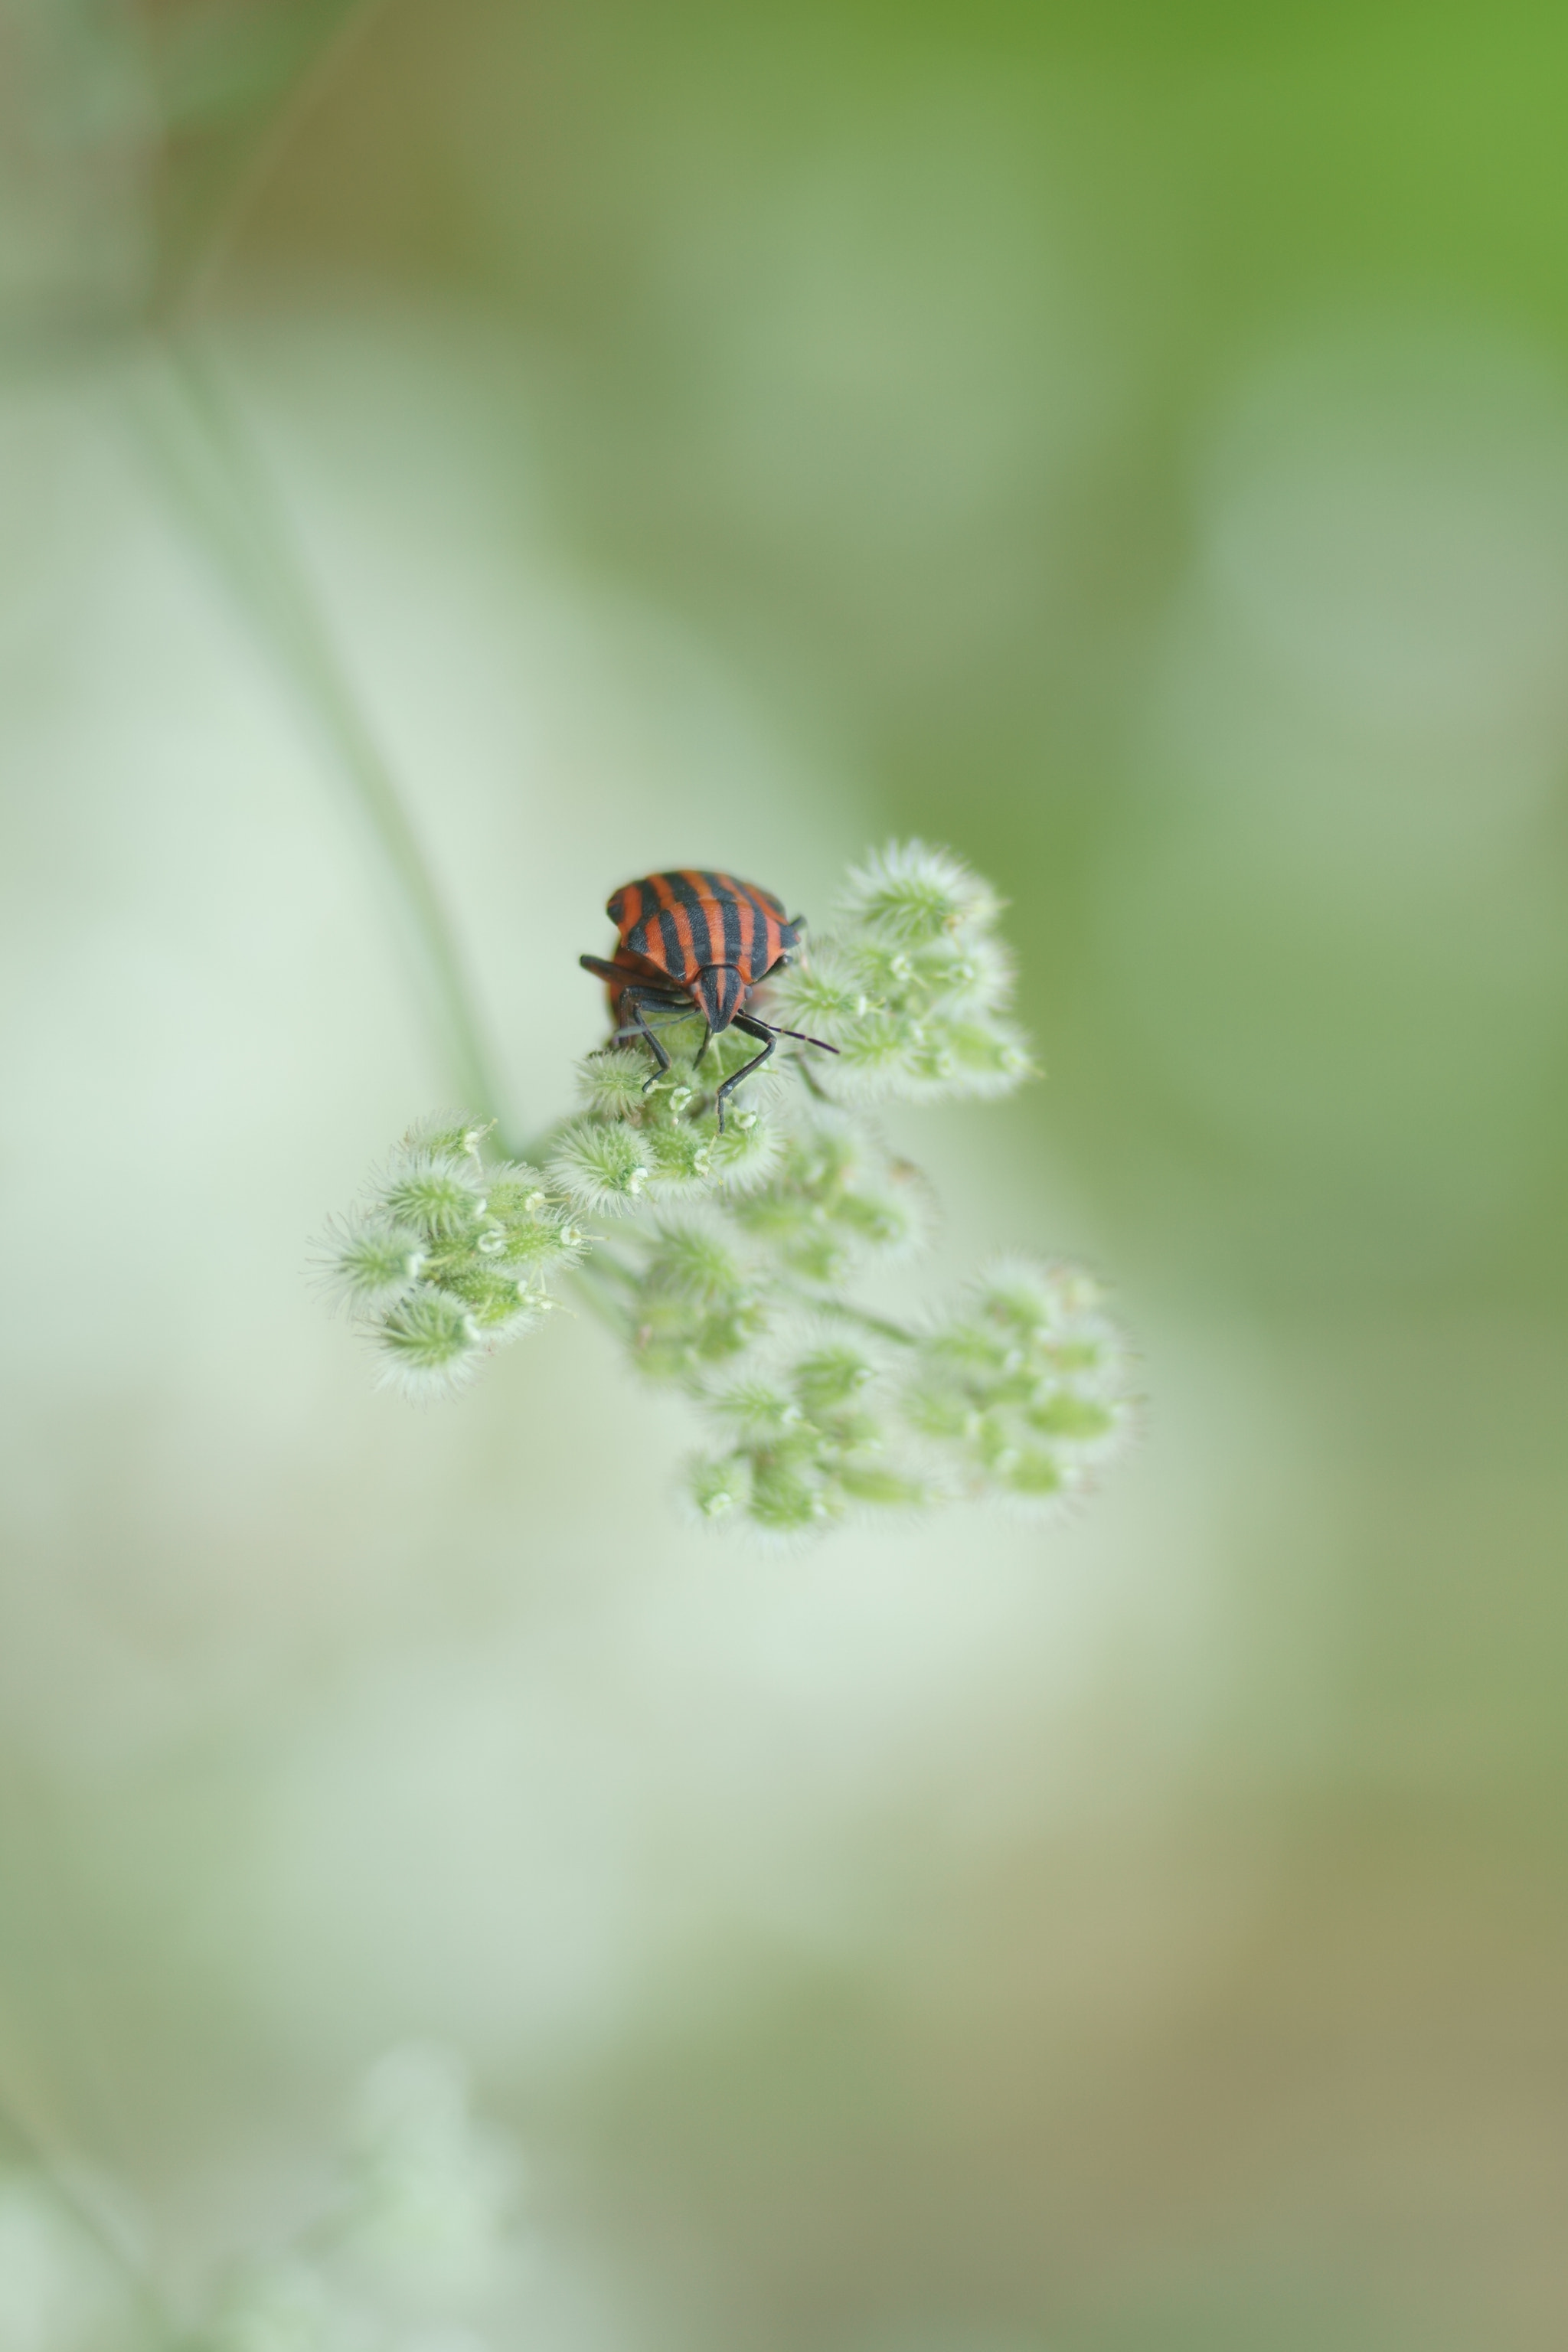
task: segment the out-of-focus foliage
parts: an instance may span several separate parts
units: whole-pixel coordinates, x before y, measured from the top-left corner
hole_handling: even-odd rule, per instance
[[[492,2324],[507,2327],[506,2303],[527,2255],[517,2210],[521,2168],[510,2141],[473,2116],[462,2068],[451,2053],[434,2046],[405,2046],[384,2055],[363,2084],[351,2131],[311,2216],[281,2246],[251,2248],[230,2264],[227,2278],[202,2289],[192,2309],[176,2311],[148,2276],[138,2254],[94,2226],[89,2210],[38,2172],[0,2173],[0,2345],[5,2352],[106,2352],[111,2347],[188,2346],[200,2352],[348,2352],[362,2345],[401,2348],[452,2339],[482,2347]]]
[[[411,2030],[457,2041],[529,2144],[546,2214],[517,2333],[564,2352],[1558,2352],[1568,2328],[1561,2255],[1563,1879],[1568,901],[1568,336],[1561,10],[1342,0],[1000,7],[395,1],[362,10],[8,0],[0,8],[0,1154],[9,1251],[0,1356],[0,2082],[89,2178],[117,2180],[190,2309],[227,2250],[291,2242],[342,2088]],[[383,910],[368,828],[395,784],[472,984],[509,1133],[555,1124],[596,1013],[574,959],[615,881],[683,857],[760,874],[818,919],[858,845],[895,833],[946,841],[1007,896],[1017,1010],[1049,1077],[983,1112],[882,1105],[889,1153],[929,1164],[944,1205],[921,1327],[1001,1232],[1106,1269],[1146,1352],[1147,1438],[1092,1511],[1052,1528],[970,1512],[775,1558],[692,1542],[662,1502],[683,1415],[563,1312],[445,1414],[374,1394],[300,1278],[299,1242],[419,1103],[468,1099],[452,1018]],[[5,2318],[34,2352],[98,2324],[47,2282],[59,2236],[31,2180],[8,2191]],[[1024,1444],[998,1314],[980,1302],[929,1409]],[[852,1435],[859,1360],[810,1335],[784,1365],[799,1406]],[[686,1202],[647,1279],[657,1330],[721,1272]]]

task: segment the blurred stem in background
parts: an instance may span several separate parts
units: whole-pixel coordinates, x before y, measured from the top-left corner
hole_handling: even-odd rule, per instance
[[[380,0],[330,0],[250,19],[247,43],[227,12],[199,11],[186,24],[183,47],[164,56],[156,78],[163,120],[170,131],[191,114],[262,96],[262,116],[220,179],[216,197],[169,261],[154,308],[161,367],[143,383],[141,413],[163,475],[185,518],[225,575],[250,621],[308,706],[376,845],[397,929],[410,944],[426,1008],[458,1105],[508,1131],[487,1044],[454,931],[393,775],[341,661],[279,499],[219,367],[200,349],[187,321],[219,272],[253,202],[282,156],[291,131],[376,15]]]
[[[3,157],[16,214],[32,221],[31,235],[0,277],[5,349],[28,365],[140,343],[149,361],[131,379],[144,444],[184,524],[215,562],[249,624],[309,712],[377,851],[377,864],[456,1104],[507,1131],[492,1066],[453,929],[390,768],[340,657],[282,503],[218,363],[202,347],[191,320],[298,124],[376,12],[376,0],[283,0],[283,5],[141,10],[112,0],[84,0],[47,16],[0,0],[0,88],[10,100],[0,121],[16,152]]]
[[[504,1149],[511,1149],[490,1062],[456,937],[390,770],[340,661],[279,500],[220,370],[182,330],[157,338],[158,364],[139,383],[141,418],[158,466],[184,515],[225,575],[255,627],[305,701],[374,841],[398,929],[410,944],[427,1012],[459,1108],[498,1124]]]
[[[281,501],[238,404],[190,321],[296,124],[376,11],[376,0],[312,0],[262,9],[201,7],[157,19],[111,0],[42,14],[0,3],[0,131],[7,135],[0,192],[26,234],[0,273],[0,351],[14,367],[79,366],[132,351],[132,397],[142,447],[182,523],[221,574],[253,632],[312,719],[360,821],[375,842],[377,871],[451,1089],[466,1108],[505,1130],[498,1087],[455,933],[390,768],[342,664]],[[0,2078],[0,2158],[37,2176],[67,2220],[118,2274],[144,2341],[169,2346],[180,2334],[133,2241],[74,2159],[36,2121],[10,2079]]]

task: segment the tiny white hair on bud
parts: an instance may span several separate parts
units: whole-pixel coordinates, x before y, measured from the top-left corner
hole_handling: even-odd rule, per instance
[[[668,1295],[695,1305],[710,1305],[742,1292],[751,1279],[751,1272],[735,1244],[735,1237],[718,1219],[689,1213],[661,1216],[651,1232],[645,1264],[646,1273]]]
[[[466,1157],[414,1146],[402,1146],[374,1189],[374,1204],[388,1221],[410,1225],[430,1242],[451,1240],[463,1233],[484,1210],[480,1163]]]
[[[954,853],[911,839],[889,842],[851,870],[837,908],[837,919],[862,926],[901,946],[916,946],[967,925],[987,925],[996,920],[1002,904],[989,885],[973,872]]]
[[[633,1118],[643,1109],[652,1072],[648,1053],[636,1045],[609,1045],[585,1055],[578,1064],[576,1074],[579,1096],[588,1108],[614,1117]]]
[[[479,1159],[485,1139],[493,1133],[497,1123],[493,1118],[481,1119],[469,1113],[460,1112],[428,1116],[413,1122],[402,1139],[402,1147],[409,1151],[440,1157]]]
[[[560,1133],[547,1172],[575,1204],[591,1209],[623,1211],[646,1190],[650,1174],[649,1156],[638,1130],[628,1124],[582,1118],[569,1123]]]
[[[386,1360],[382,1371],[382,1384],[396,1386],[414,1397],[434,1397],[466,1382],[473,1373],[483,1352],[483,1340],[475,1320],[460,1302],[436,1289],[423,1286],[378,1317],[371,1328]]]
[[[779,1166],[785,1146],[780,1122],[771,1112],[746,1108],[731,1113],[721,1135],[715,1133],[710,1139],[707,1171],[711,1189],[720,1195],[743,1195],[759,1190],[772,1180]]]
[[[312,1249],[310,1271],[317,1283],[335,1303],[356,1314],[391,1304],[412,1289],[425,1265],[426,1251],[422,1237],[414,1230],[388,1223],[377,1216],[354,1213],[331,1218]]]
[[[722,1454],[696,1454],[685,1464],[682,1488],[700,1518],[710,1523],[732,1518],[737,1512],[743,1513],[749,1497],[751,1480],[750,1465],[745,1454],[736,1451]]]

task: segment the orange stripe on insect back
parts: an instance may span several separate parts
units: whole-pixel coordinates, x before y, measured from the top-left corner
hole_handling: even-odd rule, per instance
[[[676,899],[676,894],[671,886],[669,875],[664,871],[647,877],[647,886],[651,888],[658,907],[662,912],[672,908]]]
[[[695,943],[690,910],[685,904],[676,900],[670,908],[679,953],[679,963],[671,967],[687,974],[695,969],[697,961],[694,951]]]
[[[641,882],[628,883],[618,896],[620,903],[618,915],[612,916],[623,936],[634,930],[643,917],[644,893]]]
[[[722,905],[715,898],[704,875],[683,869],[678,878],[680,909],[689,929],[692,970],[724,961]]]

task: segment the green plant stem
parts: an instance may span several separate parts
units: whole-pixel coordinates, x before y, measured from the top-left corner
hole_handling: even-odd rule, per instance
[[[914,1347],[919,1344],[918,1336],[905,1327],[832,1295],[803,1292],[797,1295],[816,1312],[850,1322],[904,1347]]]
[[[453,929],[391,772],[336,652],[280,506],[240,414],[226,394],[217,370],[186,339],[166,336],[154,346],[160,357],[142,412],[164,478],[236,596],[310,711],[376,850],[381,877],[419,980],[426,1013],[460,1108],[497,1122],[501,1147],[510,1150],[489,1053]]]

